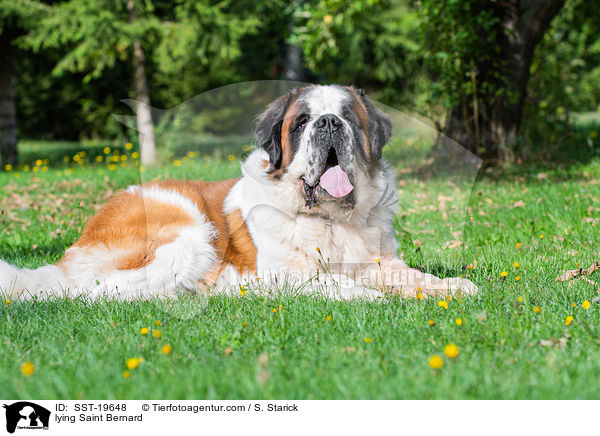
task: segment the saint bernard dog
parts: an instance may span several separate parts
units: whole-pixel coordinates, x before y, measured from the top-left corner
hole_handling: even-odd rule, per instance
[[[12,298],[58,293],[83,294],[95,298],[101,295],[140,298],[180,292],[237,292],[241,289],[274,289],[286,282],[298,292],[323,294],[336,299],[385,297],[388,292],[408,297],[451,294],[455,292],[476,293],[478,288],[466,278],[439,278],[409,267],[399,258],[393,225],[394,213],[398,206],[393,169],[382,160],[382,150],[392,135],[392,122],[363,92],[352,87],[311,85],[293,90],[270,104],[257,119],[254,133],[258,147],[241,164],[241,178],[216,182],[167,180],[132,186],[119,192],[89,221],[82,234],[56,265],[47,265],[33,270],[18,269],[0,260],[0,290]]]

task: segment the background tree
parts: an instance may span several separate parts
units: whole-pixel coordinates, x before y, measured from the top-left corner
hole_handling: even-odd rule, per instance
[[[511,0],[507,1],[489,0],[445,1],[423,0],[425,38],[432,52],[428,55],[437,74],[436,89],[443,97],[448,114],[444,129],[446,134],[476,153],[488,159],[502,158],[510,159],[519,139],[518,134],[520,128],[534,50],[554,17],[563,6],[565,0]]]
[[[576,128],[577,118],[587,117],[600,110],[600,9],[595,4],[582,0],[569,0],[565,5],[544,35],[534,55],[531,66],[531,75],[524,110],[519,147],[515,150],[520,160],[543,160],[549,156],[583,154],[591,154],[590,144],[597,134],[597,130],[591,129],[587,132],[583,132],[588,138],[580,138],[580,129]],[[578,148],[581,152],[575,153],[566,144],[581,143]]]
[[[44,8],[43,4],[32,1],[12,0],[0,0],[0,163],[15,165],[18,161],[17,136],[17,115],[15,97],[15,88],[13,76],[15,71],[15,58],[24,55],[14,43],[15,39],[26,32],[40,13]]]
[[[391,103],[405,103],[418,93],[421,85],[419,72],[422,61],[422,42],[419,35],[420,29],[420,16],[409,0],[361,0],[350,2],[335,0],[319,0],[299,4],[294,10],[295,25],[290,40],[298,43],[302,47],[306,64],[322,81],[351,84],[377,91],[379,99]]]
[[[110,114],[129,111],[120,101],[128,97],[142,102],[138,115],[149,106],[168,109],[192,97],[227,84],[253,80],[298,78],[309,82],[352,84],[366,89],[377,100],[428,116],[436,125],[480,156],[493,160],[546,159],[569,150],[580,130],[575,124],[581,118],[577,111],[597,110],[600,103],[600,8],[583,0],[549,0],[443,0],[293,0],[238,1],[206,0],[70,0],[64,1],[0,0],[0,57],[0,72],[2,140],[2,159],[16,162],[15,112],[20,114],[17,134],[22,138],[73,140],[95,139],[121,142],[130,132]],[[233,113],[196,121],[208,134],[221,135],[240,130],[230,124],[242,108],[224,105],[217,97],[205,101],[213,111],[228,110]],[[147,112],[138,130],[153,127]],[[143,150],[144,162],[149,162],[151,154]]]
[[[153,13],[154,9],[150,3],[137,2],[133,0],[122,1],[100,0],[81,1],[71,0],[54,6],[49,13],[41,19],[25,40],[26,45],[35,51],[62,48],[66,53],[53,69],[54,75],[61,76],[68,72],[84,72],[83,82],[86,83],[101,76],[105,71],[114,68],[116,63],[131,60],[134,71],[135,98],[142,104],[137,104],[136,112],[140,134],[141,157],[144,164],[154,164],[156,156],[145,71],[143,46],[156,43],[159,38],[160,23]]]

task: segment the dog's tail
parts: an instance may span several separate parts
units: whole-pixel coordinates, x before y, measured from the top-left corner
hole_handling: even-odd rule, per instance
[[[62,268],[58,265],[47,265],[34,269],[20,269],[0,260],[0,294],[6,295],[6,298],[14,298],[21,297],[28,298],[40,294],[44,291],[56,291],[64,288],[67,284],[68,279]]]

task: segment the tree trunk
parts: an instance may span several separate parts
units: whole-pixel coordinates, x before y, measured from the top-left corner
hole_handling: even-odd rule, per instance
[[[303,56],[301,47],[283,41],[280,50],[280,64],[282,69],[281,73],[281,77],[283,80],[296,81],[305,81],[306,77],[305,70],[303,66]],[[293,18],[290,18],[288,22],[288,34],[292,34],[294,30],[294,23]]]
[[[0,85],[0,162],[3,168],[6,164],[16,165],[18,161],[17,136],[17,121],[16,114],[15,93],[10,62],[10,57],[4,49],[0,54]]]
[[[476,91],[470,100],[464,102],[450,111],[445,129],[446,134],[471,151],[486,159],[510,159],[518,141],[518,134],[521,123],[532,59],[535,48],[553,19],[563,6],[566,0],[509,0],[503,4],[502,27],[505,31],[499,33],[501,49],[500,56],[506,66],[505,72],[506,80],[503,91],[503,97],[495,100],[477,95],[478,82],[492,81],[494,76],[488,65],[476,59],[471,61],[470,70],[470,79]]]
[[[137,116],[137,128],[139,133],[140,151],[142,165],[152,165],[156,163],[157,157],[154,132],[149,95],[144,64],[145,56],[140,42],[136,40],[133,44],[132,61],[134,73],[134,82],[137,104],[136,114]],[[136,17],[134,8],[135,2],[131,0],[128,2],[129,20],[134,21]]]

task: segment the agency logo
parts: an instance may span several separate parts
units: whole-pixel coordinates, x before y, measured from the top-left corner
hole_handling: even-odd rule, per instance
[[[17,402],[10,405],[2,405],[6,410],[6,428],[9,433],[14,433],[16,429],[41,429],[48,430],[49,422],[51,412],[43,407],[34,403],[22,401],[23,402]]]

